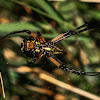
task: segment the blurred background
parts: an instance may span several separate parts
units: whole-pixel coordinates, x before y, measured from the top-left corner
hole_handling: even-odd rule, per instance
[[[85,23],[90,23],[90,27],[94,30],[84,32],[80,34],[71,37],[56,44],[59,48],[65,51],[68,55],[60,54],[55,55],[58,59],[65,63],[67,67],[72,68],[78,70],[100,72],[100,15],[100,5],[99,0],[88,0],[31,0],[0,0],[0,38],[8,34],[9,33],[14,31],[27,29],[35,33],[38,31],[44,36],[47,41],[48,41],[62,33],[66,32],[66,31],[74,29],[79,26]],[[59,69],[50,61],[45,56],[40,59],[32,65],[28,65],[26,60],[31,61],[32,59],[27,57],[21,52],[20,48],[20,44],[22,40],[26,37],[31,37],[25,33],[19,33],[21,34],[12,35],[0,41],[0,70],[1,70],[4,83],[5,92],[6,96],[5,100],[89,100],[93,99],[96,100],[100,100],[100,76],[90,77],[92,76],[79,76]],[[0,100],[4,99],[3,98],[0,91]],[[85,94],[84,91],[88,91]]]

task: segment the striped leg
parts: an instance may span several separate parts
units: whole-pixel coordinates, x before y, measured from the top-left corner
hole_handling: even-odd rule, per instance
[[[31,62],[27,61],[28,66],[29,64],[33,64],[35,62],[43,56],[42,51],[38,56],[38,57],[33,58],[33,60]]]
[[[58,42],[69,37],[73,35],[75,35],[84,31],[89,30],[86,26],[88,25],[86,24],[83,25],[73,30],[71,30],[58,36],[51,40],[51,42],[57,43]],[[79,29],[80,29],[80,30],[79,31]]]
[[[67,71],[78,75],[82,75],[91,76],[95,76],[100,75],[100,72],[89,72],[77,71],[73,69],[67,68],[65,64],[64,64],[52,55],[52,56],[49,57],[50,60],[59,68],[65,71]]]
[[[100,72],[89,72],[77,71],[76,70],[67,68],[66,65],[63,64],[58,67],[62,69],[62,70],[71,72],[78,75],[82,75],[91,76],[95,76],[100,75]]]
[[[37,32],[37,33],[40,43],[42,43],[46,42],[45,38],[42,36],[40,32]]]

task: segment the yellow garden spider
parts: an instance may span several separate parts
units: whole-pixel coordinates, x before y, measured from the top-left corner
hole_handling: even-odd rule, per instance
[[[1,40],[6,37],[10,35],[16,34],[19,33],[25,32],[31,35],[32,36],[34,37],[26,38],[21,42],[21,51],[27,56],[32,58],[34,59],[30,62],[28,62],[28,64],[33,63],[39,59],[44,55],[46,55],[46,57],[50,59],[57,67],[65,71],[68,71],[78,75],[84,75],[93,76],[100,75],[100,72],[91,72],[75,71],[77,70],[67,68],[65,64],[64,64],[55,57],[54,56],[53,54],[59,53],[63,53],[61,54],[65,53],[65,52],[61,50],[57,47],[54,44],[73,35],[75,35],[84,31],[89,30],[88,27],[87,29],[88,24],[85,24],[73,30],[67,31],[67,32],[60,35],[51,40],[52,41],[46,42],[46,41],[44,37],[38,32],[37,31],[37,35],[36,35],[30,31],[29,30],[25,30],[12,32],[5,36],[0,39]]]

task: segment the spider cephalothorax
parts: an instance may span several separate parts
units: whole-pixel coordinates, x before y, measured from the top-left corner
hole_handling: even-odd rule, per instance
[[[51,40],[52,41],[46,42],[46,41],[44,37],[38,32],[37,31],[37,35],[36,35],[30,31],[29,30],[25,30],[12,32],[9,34],[5,36],[0,39],[1,40],[6,37],[12,34],[20,33],[25,32],[31,35],[32,36],[34,37],[30,38],[25,38],[21,43],[21,51],[27,56],[32,58],[34,59],[30,62],[33,63],[39,59],[44,55],[46,55],[46,57],[50,59],[57,67],[65,71],[68,71],[78,75],[84,75],[93,76],[100,75],[100,72],[91,72],[75,71],[77,70],[67,68],[65,64],[64,64],[53,55],[54,54],[65,53],[65,52],[61,50],[57,47],[54,44],[73,35],[75,35],[87,30],[90,30],[87,28],[88,24],[85,24],[73,30],[67,31],[67,32],[60,35]]]

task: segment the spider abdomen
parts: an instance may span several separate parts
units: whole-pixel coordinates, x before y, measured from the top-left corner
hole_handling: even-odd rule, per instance
[[[38,47],[38,44],[39,46],[40,42],[34,38],[25,38],[21,43],[21,51],[27,56],[33,58],[38,56],[41,51],[40,50]]]

